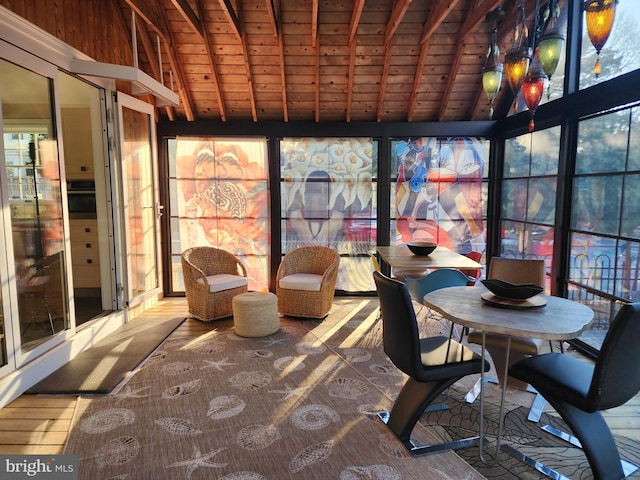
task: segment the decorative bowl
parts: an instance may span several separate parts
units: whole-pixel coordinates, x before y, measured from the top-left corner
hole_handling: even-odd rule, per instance
[[[436,243],[423,241],[412,241],[407,244],[408,248],[414,255],[423,256],[427,256],[433,252],[436,249],[437,245]]]
[[[497,296],[509,299],[520,300],[525,300],[543,292],[543,288],[534,284],[513,284],[504,280],[494,279],[486,279],[481,281],[487,289]]]

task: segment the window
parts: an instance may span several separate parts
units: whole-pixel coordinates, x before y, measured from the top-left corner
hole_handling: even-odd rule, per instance
[[[281,194],[282,252],[286,253],[299,246],[314,245],[328,246],[335,249],[341,256],[340,267],[336,289],[349,292],[368,291],[373,290],[370,255],[375,251],[376,239],[376,211],[377,143],[370,138],[286,138],[280,143],[281,159]]]
[[[594,73],[594,68],[597,56],[596,51],[590,41],[587,31],[583,13],[582,53],[580,61],[580,88],[586,88],[590,86],[616,77],[640,68],[640,52],[636,47],[637,38],[640,34],[640,10],[636,1],[623,0],[618,2],[616,9],[614,24],[610,35],[600,54],[601,72],[597,78]]]
[[[464,254],[474,251],[484,252],[486,244],[485,233],[489,142],[483,139],[464,137],[445,138],[426,137],[415,139],[392,141],[392,165],[391,212],[391,244],[401,244],[416,240],[433,241],[454,251]]]
[[[609,326],[609,321],[616,313],[616,300],[640,301],[640,187],[640,107],[636,106],[580,120],[579,124],[575,174],[573,185],[573,202],[570,231],[570,262],[568,276],[570,297],[586,303],[594,309],[595,318],[588,331],[581,336],[580,340],[595,348],[599,348]]]
[[[189,247],[208,245],[224,249],[240,258],[246,267],[249,280],[248,290],[265,291],[268,287],[269,230],[268,215],[269,196],[267,174],[266,140],[262,138],[250,139],[178,137],[169,141],[169,179],[171,231],[171,262],[172,268],[171,283],[173,292],[184,291],[181,266],[181,253]]]
[[[554,233],[559,148],[560,128],[556,127],[506,140],[501,200],[501,235],[500,256],[512,258],[525,258],[544,259],[548,269],[552,261]]]

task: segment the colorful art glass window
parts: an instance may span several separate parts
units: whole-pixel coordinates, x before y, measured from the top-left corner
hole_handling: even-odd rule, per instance
[[[268,266],[270,235],[267,154],[266,139],[238,139],[179,137],[169,141],[169,179],[171,228],[172,291],[184,290],[180,260],[181,253],[189,247],[208,245],[224,249],[237,256],[246,265],[249,281],[248,290],[268,290]]]
[[[486,182],[488,175],[488,160],[489,142],[483,139],[463,137],[447,138],[424,137],[415,139],[392,141],[392,168],[391,209],[391,244],[405,244],[414,240],[432,241],[459,253],[466,254],[472,251],[484,252],[486,243],[485,234],[486,202]]]
[[[328,246],[335,249],[342,257],[336,289],[347,291],[369,291],[373,289],[369,255],[375,251],[376,239],[376,201],[377,143],[370,138],[288,138],[281,141],[281,196],[282,250],[283,254],[299,246],[312,245]]]

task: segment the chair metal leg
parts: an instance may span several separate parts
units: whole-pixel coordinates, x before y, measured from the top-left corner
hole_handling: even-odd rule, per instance
[[[541,429],[571,444],[579,448],[582,448],[582,445],[578,438],[568,433],[551,426],[552,425],[543,425]],[[627,461],[623,459],[620,459],[621,465],[625,478],[632,474],[640,468],[639,466]]]
[[[608,425],[600,412],[585,412],[561,400],[554,398],[550,403],[565,421],[577,437],[549,426],[543,426],[542,429],[557,436],[575,446],[583,449],[595,478],[606,480],[611,480],[624,478],[637,470],[638,466],[621,459]],[[556,479],[565,478],[555,471],[524,455],[511,446],[503,445],[502,450],[530,465],[551,478]],[[548,475],[543,469],[550,472]]]
[[[524,454],[507,444],[502,444],[501,450],[507,453],[518,460],[530,466],[549,478],[556,480],[570,480],[570,478],[563,475],[555,470]]]
[[[464,398],[465,402],[470,403],[474,403],[481,391],[483,385],[482,381],[483,382],[482,378],[478,378],[478,379],[474,385],[467,393]],[[498,385],[498,379],[495,377],[490,377],[484,376],[484,385],[490,382]]]
[[[528,421],[538,422],[543,412],[546,401],[532,386],[528,386],[526,391],[537,394],[532,405],[528,415]],[[467,393],[464,398],[464,401],[468,403],[474,403],[479,395],[481,388],[481,378],[479,378],[471,389]],[[498,384],[499,382],[496,377],[485,377],[484,383],[491,383]]]
[[[546,401],[542,395],[537,392],[531,387],[531,391],[536,392],[536,396],[530,409],[527,419],[530,421],[535,422],[539,421],[543,412]]]
[[[412,456],[416,456],[423,455],[445,451],[475,446],[479,444],[479,435],[458,440],[429,445],[415,445],[411,439],[402,442],[405,447],[410,452]],[[382,412],[377,415],[384,423],[388,425],[390,414],[389,412]],[[426,411],[430,411],[429,407]]]
[[[431,445],[415,445],[410,437],[413,430],[421,415],[426,411],[438,410],[443,408],[441,404],[431,404],[443,391],[457,381],[460,378],[451,378],[430,382],[418,382],[410,377],[401,390],[390,412],[382,412],[377,415],[385,423],[398,438],[412,455],[421,455],[448,450],[470,447],[478,444],[479,436],[472,437],[454,441]]]

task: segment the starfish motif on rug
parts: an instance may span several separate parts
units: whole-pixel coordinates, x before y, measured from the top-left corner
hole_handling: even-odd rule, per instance
[[[294,396],[302,396],[309,387],[308,386],[295,388],[291,387],[287,383],[284,390],[270,390],[269,393],[275,393],[284,394],[280,401],[284,401]]]
[[[283,344],[288,340],[286,339],[277,339],[273,338],[273,339],[262,340],[261,342],[264,343],[266,347],[267,347],[279,344]]]
[[[166,468],[187,466],[188,468],[186,478],[189,479],[195,470],[200,467],[213,468],[223,468],[227,466],[227,463],[212,463],[208,460],[214,458],[217,454],[226,449],[226,447],[222,447],[218,449],[205,454],[201,453],[199,448],[194,445],[194,449],[193,458],[168,465]]]
[[[210,368],[214,368],[218,370],[219,371],[224,371],[223,367],[226,366],[230,366],[237,365],[237,363],[234,363],[228,362],[228,357],[227,357],[222,360],[218,361],[216,361],[204,360],[204,361],[206,365],[202,367],[201,368],[201,369]]]
[[[139,393],[152,387],[148,386],[133,390],[130,386],[126,386],[123,391],[118,394],[118,401],[120,402],[128,398],[143,398],[149,396],[146,394],[141,394]]]

